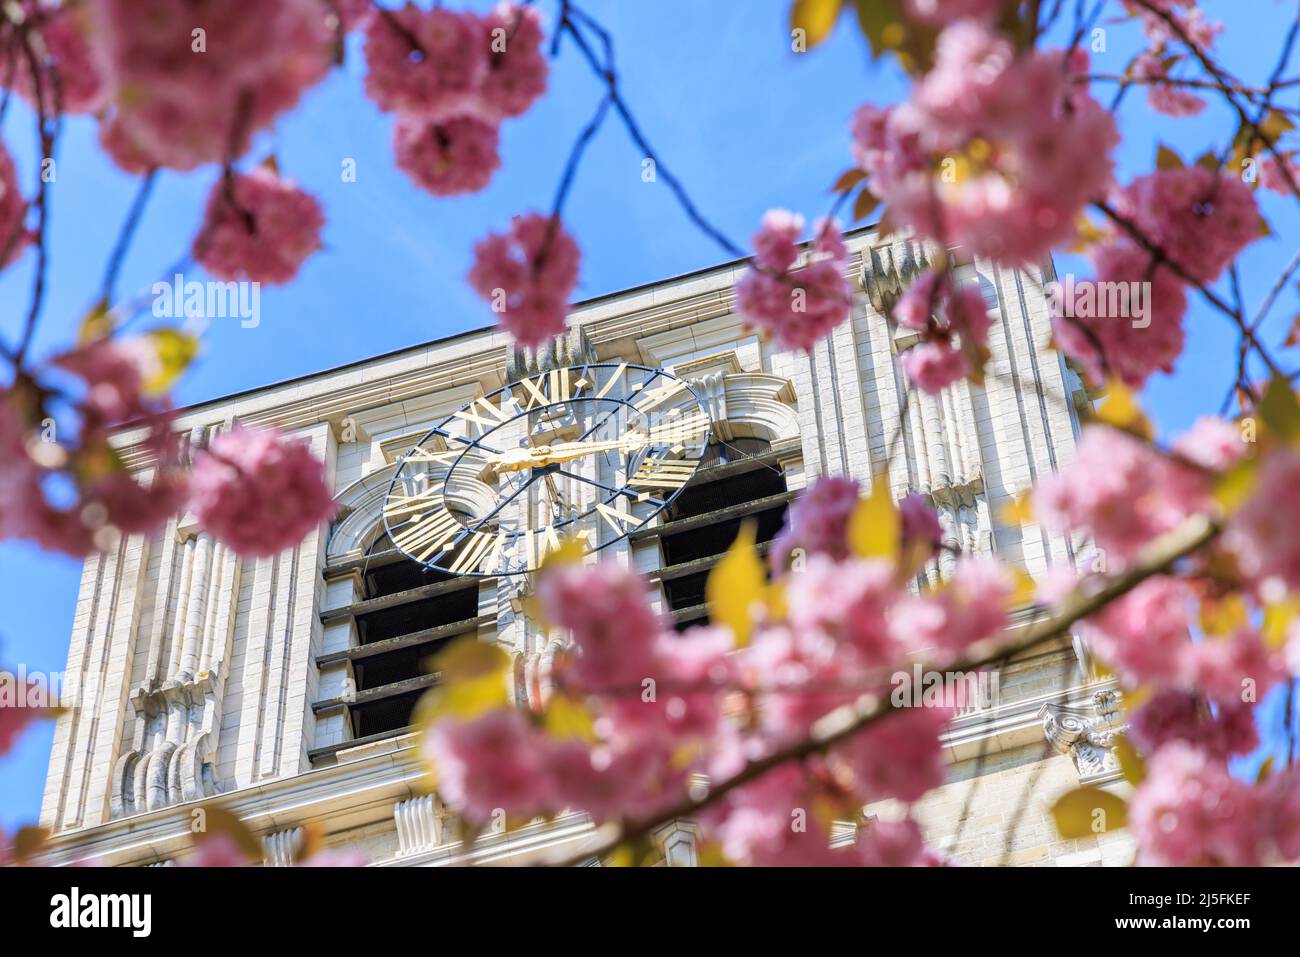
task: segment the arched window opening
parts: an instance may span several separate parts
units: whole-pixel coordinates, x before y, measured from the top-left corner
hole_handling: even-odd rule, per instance
[[[667,604],[678,630],[707,622],[705,587],[709,572],[734,541],[744,521],[756,523],[757,540],[762,550],[781,529],[790,496],[783,471],[764,439],[748,438],[712,444],[697,475],[672,505],[659,535],[664,566],[659,573]]]

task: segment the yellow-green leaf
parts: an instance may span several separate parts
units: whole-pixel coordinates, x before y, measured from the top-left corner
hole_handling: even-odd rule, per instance
[[[865,219],[879,206],[880,199],[867,188],[863,188],[855,199],[853,211],[853,218],[855,222]]]
[[[566,694],[555,694],[548,700],[543,716],[543,724],[548,734],[557,739],[577,739],[592,743],[596,741],[593,718],[583,703],[574,699]]]
[[[12,840],[13,858],[20,863],[25,863],[29,862],[44,849],[49,837],[49,831],[43,827],[31,825],[19,828],[13,835]]]
[[[753,628],[754,605],[762,601],[766,587],[766,578],[763,565],[756,548],[756,524],[748,519],[741,526],[736,538],[724,556],[708,575],[705,590],[710,619],[717,624],[731,629],[738,648],[747,645]]]
[[[802,30],[809,49],[823,42],[832,32],[841,10],[841,0],[794,0],[791,8],[790,21],[792,30]]]
[[[1181,158],[1174,150],[1163,144],[1158,145],[1155,165],[1158,170],[1173,170],[1183,168],[1185,164]]]
[[[1116,740],[1115,749],[1120,768],[1125,780],[1136,787],[1142,783],[1146,776],[1146,767],[1144,759],[1138,753],[1126,735],[1119,735]]]
[[[1274,755],[1269,755],[1261,764],[1256,775],[1256,784],[1263,784],[1271,777],[1274,766]]]
[[[1234,632],[1248,623],[1249,610],[1243,597],[1237,593],[1230,593],[1218,599],[1208,598],[1202,601],[1200,609],[1200,623],[1203,630],[1210,635],[1220,636]]]
[[[1275,375],[1267,385],[1260,407],[1260,413],[1266,426],[1271,434],[1288,442],[1295,442],[1300,435],[1300,403],[1289,383],[1284,377]]]
[[[1013,526],[1027,524],[1033,522],[1032,496],[1030,492],[1026,491],[1012,501],[1002,505],[998,513],[1001,520],[1004,524]]]
[[[196,845],[218,837],[227,837],[251,864],[261,860],[263,853],[261,843],[256,836],[235,814],[219,804],[206,804],[191,812],[191,828]]]
[[[1139,405],[1133,392],[1124,384],[1116,379],[1108,383],[1108,395],[1096,412],[1097,419],[1101,422],[1149,441],[1154,436],[1154,430]]]
[[[78,331],[78,343],[83,345],[93,341],[108,337],[113,331],[114,327],[113,316],[106,301],[101,301],[92,308],[83,318]]]
[[[1286,644],[1292,623],[1300,613],[1300,599],[1289,596],[1280,601],[1267,604],[1264,610],[1262,625],[1262,636],[1266,645],[1270,648],[1276,650],[1280,649]]]
[[[1252,458],[1240,461],[1232,466],[1215,480],[1213,493],[1217,501],[1229,512],[1235,511],[1251,494],[1256,483],[1258,468],[1258,460]]]
[[[441,680],[422,698],[416,713],[416,724],[424,728],[431,723],[448,717],[467,720],[510,704],[511,658],[499,645],[481,641],[473,635],[455,641],[431,659],[430,668]]]
[[[1059,832],[1063,838],[1087,838],[1123,828],[1127,823],[1127,804],[1115,794],[1096,787],[1088,786],[1078,788],[1063,795],[1051,808]]]
[[[851,167],[843,172],[837,179],[832,188],[833,193],[840,194],[849,192],[856,186],[868,177],[866,171],[858,167]]]
[[[148,333],[147,337],[157,357],[157,365],[141,386],[148,395],[157,396],[169,392],[173,384],[188,367],[198,354],[199,343],[196,337],[175,329],[157,329]]]
[[[897,556],[901,539],[901,519],[893,501],[887,473],[881,472],[874,477],[870,494],[858,502],[850,516],[848,532],[848,538],[853,554],[863,558],[886,558],[893,559]]]

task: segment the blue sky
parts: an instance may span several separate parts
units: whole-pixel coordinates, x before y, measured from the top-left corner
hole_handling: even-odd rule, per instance
[[[391,121],[362,96],[360,50],[352,43],[346,63],[255,148],[253,161],[274,150],[282,170],[318,196],[326,209],[325,249],[308,262],[296,283],[262,292],[262,324],[247,330],[235,320],[213,320],[200,360],[178,387],[177,401],[187,404],[323,369],[487,324],[492,316],[464,282],[472,241],[523,210],[548,208],[571,144],[594,110],[601,90],[574,48],[566,45],[553,67],[550,92],[530,113],[502,129],[503,166],[487,189],[472,197],[439,200],[416,189],[390,162]],[[786,0],[662,0],[654,4],[588,0],[586,7],[613,32],[625,96],[662,159],[685,183],[705,214],[743,246],[766,208],[781,205],[816,217],[827,209],[829,184],[848,165],[846,120],[860,101],[896,102],[904,88],[893,68],[872,63],[847,18],[828,43],[803,56],[790,52]],[[662,182],[642,182],[640,153],[612,118],[587,151],[565,215],[584,252],[579,299],[712,265],[728,257],[687,222]],[[42,354],[67,341],[95,296],[107,258],[137,183],[112,167],[96,147],[91,121],[68,123],[52,191],[51,287],[36,348]],[[80,564],[16,543],[0,543],[0,577],[5,615],[0,621],[0,664],[49,671],[64,669]],[[1144,398],[1165,433],[1179,431],[1199,414],[1217,410],[1230,378],[1227,360],[1235,342],[1227,321],[1195,302],[1186,320],[1190,343],[1173,376],[1155,378]],[[147,287],[189,247],[215,168],[184,175],[164,173],[159,180],[119,284],[120,294]],[[1118,156],[1121,180],[1150,168],[1158,140],[1193,158],[1221,138],[1231,119],[1217,104],[1200,117],[1173,121],[1151,115],[1136,91],[1120,113],[1126,140]],[[1229,28],[1218,44],[1223,62],[1249,81],[1266,80],[1293,3],[1288,0],[1253,0],[1248,16],[1234,0],[1207,0],[1201,5]],[[53,729],[47,724],[30,732],[0,766],[0,828],[36,820]],[[1260,193],[1277,238],[1256,242],[1243,262],[1243,284],[1252,310],[1295,248],[1300,222],[1294,203]],[[30,255],[0,276],[0,330],[12,342],[26,306],[32,263]],[[32,115],[15,101],[2,129],[26,185],[33,178]],[[1106,52],[1093,55],[1096,72],[1119,73],[1142,41],[1134,24],[1109,24]],[[1293,290],[1287,293],[1265,338],[1278,343],[1298,305]],[[339,172],[345,159],[355,159],[358,181],[344,184]],[[1069,257],[1058,257],[1058,269],[1089,271]],[[1265,707],[1265,721],[1280,722],[1276,700]],[[552,18],[555,4],[542,0],[539,7]]]

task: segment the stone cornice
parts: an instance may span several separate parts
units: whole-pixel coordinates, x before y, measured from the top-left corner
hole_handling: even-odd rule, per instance
[[[348,415],[472,382],[497,383],[510,356],[508,337],[491,328],[467,333],[232,396],[219,398],[180,410],[175,425],[185,432],[197,425],[225,424],[234,421],[292,431],[325,422],[338,423]],[[581,326],[594,348],[628,338],[639,339],[686,324],[730,314],[734,305],[734,283],[744,267],[739,263],[727,263],[693,274],[577,304],[569,316],[570,326]],[[143,468],[152,458],[140,445],[145,432],[127,429],[114,438],[129,468]],[[845,241],[851,253],[845,274],[856,277],[861,268],[863,250],[871,247],[875,233],[867,229],[851,233]]]

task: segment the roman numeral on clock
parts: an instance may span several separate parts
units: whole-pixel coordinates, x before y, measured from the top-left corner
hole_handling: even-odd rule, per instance
[[[427,514],[419,515],[411,525],[392,535],[393,543],[404,552],[422,562],[449,547],[455,534],[464,527],[443,505],[432,505]],[[416,503],[399,504],[398,508],[408,508]],[[386,507],[385,515],[390,517],[390,510]]]
[[[626,483],[629,488],[646,489],[680,488],[688,482],[695,470],[697,462],[655,458],[651,457],[641,464]]]

